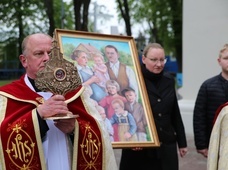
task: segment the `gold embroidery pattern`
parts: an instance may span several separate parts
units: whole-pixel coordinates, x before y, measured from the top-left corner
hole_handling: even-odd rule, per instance
[[[44,102],[44,98],[42,97],[37,97],[36,100],[41,104],[45,103]]]
[[[101,150],[101,144],[100,140],[97,135],[91,128],[89,124],[86,124],[85,127],[85,134],[81,144],[80,145],[82,153],[83,159],[85,160],[86,164],[84,165],[79,165],[85,167],[84,169],[97,169],[96,166],[99,163],[96,163],[97,160],[99,156],[99,154]]]
[[[9,132],[11,131],[7,143],[7,150],[5,150],[7,153],[11,162],[10,168],[11,166],[12,168],[13,169],[27,170],[32,169],[37,169],[36,165],[35,164],[32,168],[31,162],[35,160],[34,155],[34,150],[35,144],[32,140],[28,133],[23,129],[23,127],[27,127],[27,125],[25,122],[25,118],[24,120],[20,120],[20,121],[16,123],[11,125],[12,124],[7,125],[10,127],[6,130]]]

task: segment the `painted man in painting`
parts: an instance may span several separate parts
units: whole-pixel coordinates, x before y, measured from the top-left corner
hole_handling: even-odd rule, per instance
[[[130,87],[134,89],[138,97],[138,87],[135,74],[133,70],[128,66],[124,64],[119,61],[119,53],[116,47],[112,45],[107,45],[105,48],[105,54],[108,60],[108,61],[106,64],[108,68],[108,72],[111,80],[113,80],[117,81],[120,86],[120,91],[121,91],[126,88]]]

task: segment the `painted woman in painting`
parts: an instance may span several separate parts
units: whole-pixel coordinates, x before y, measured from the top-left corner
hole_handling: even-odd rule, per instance
[[[95,77],[94,73],[91,68],[87,65],[88,61],[88,57],[86,52],[79,50],[74,50],[74,51],[71,57],[74,61],[75,59],[77,63],[76,67],[77,65],[78,72],[80,76],[83,83],[81,84],[86,85],[90,85],[93,91],[91,98],[97,101],[98,102],[107,95],[104,88],[100,87],[97,83],[101,81],[100,80],[96,75]]]

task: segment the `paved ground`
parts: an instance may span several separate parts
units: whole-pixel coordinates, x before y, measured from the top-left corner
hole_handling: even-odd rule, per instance
[[[193,136],[187,136],[188,144],[188,154],[183,158],[179,158],[180,170],[204,170],[208,169],[206,167],[207,159],[202,156],[202,155],[197,153],[195,148]]]
[[[183,158],[179,158],[180,169],[178,170],[206,170],[206,158],[205,158],[201,155],[196,152],[194,144],[193,136],[192,135],[188,135],[190,136],[187,136],[188,144],[188,154]],[[121,153],[121,149],[116,149],[114,150],[117,162],[119,164]]]

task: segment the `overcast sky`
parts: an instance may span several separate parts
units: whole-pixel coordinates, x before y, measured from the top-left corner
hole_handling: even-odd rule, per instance
[[[118,20],[116,9],[116,4],[115,0],[91,0],[90,9],[89,8],[90,14],[94,12],[94,4],[96,3],[101,9],[102,13],[107,14],[106,17],[109,16],[113,16],[105,20],[104,17],[105,16],[101,16],[97,15],[96,21],[96,29],[100,31],[99,32],[106,34],[110,34],[111,32],[111,27],[116,26],[118,30],[118,33],[121,34],[126,35],[125,30],[125,24],[123,20],[119,21]],[[135,37],[137,36],[140,29],[141,29],[142,32],[143,27],[142,29],[143,24],[134,24],[132,27],[132,36]],[[63,0],[66,2],[72,0]]]

